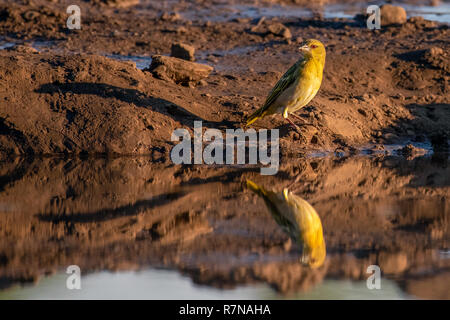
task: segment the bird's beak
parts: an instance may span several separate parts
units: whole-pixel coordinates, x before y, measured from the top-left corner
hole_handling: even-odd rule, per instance
[[[308,45],[304,44],[306,45],[303,45],[299,47],[299,51],[303,52],[307,52],[310,51],[310,47],[309,49]]]

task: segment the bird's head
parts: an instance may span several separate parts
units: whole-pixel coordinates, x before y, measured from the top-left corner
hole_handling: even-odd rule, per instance
[[[300,51],[304,53],[310,53],[313,58],[317,59],[323,63],[324,64],[325,63],[325,59],[326,53],[325,46],[319,40],[313,39],[308,39],[303,42],[299,48]]]

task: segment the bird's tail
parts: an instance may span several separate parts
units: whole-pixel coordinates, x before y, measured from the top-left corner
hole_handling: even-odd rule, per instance
[[[266,190],[250,180],[247,180],[246,182],[247,188],[251,190],[255,193],[260,196],[265,197],[267,192],[266,191]]]
[[[254,112],[254,113],[247,117],[245,121],[245,125],[248,126],[264,116],[264,111],[262,109],[258,109],[258,110]]]

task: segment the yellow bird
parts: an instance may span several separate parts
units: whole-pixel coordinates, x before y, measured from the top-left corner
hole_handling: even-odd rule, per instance
[[[282,193],[277,193],[268,191],[247,179],[247,187],[261,197],[265,202],[274,219],[291,238],[295,242],[303,246],[302,258],[302,262],[312,268],[320,267],[324,263],[326,255],[326,247],[323,235],[322,224],[319,216],[311,205],[306,201],[288,191],[288,189],[284,189]]]
[[[325,65],[326,51],[324,45],[318,40],[310,39],[303,42],[299,49],[304,55],[294,65],[290,67],[273,88],[269,94],[263,106],[246,119],[246,127],[257,120],[269,115],[277,114],[281,114],[294,128],[299,129],[288,117],[291,113],[294,117],[304,121],[303,119],[293,113],[308,104],[315,96],[319,90],[322,81],[324,65]]]

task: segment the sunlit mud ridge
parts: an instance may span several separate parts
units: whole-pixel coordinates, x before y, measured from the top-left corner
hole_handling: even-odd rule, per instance
[[[0,203],[4,204],[1,210],[0,278],[3,287],[21,281],[36,281],[45,274],[56,272],[71,264],[78,264],[86,273],[98,270],[135,270],[152,266],[178,269],[200,284],[222,287],[231,287],[241,284],[264,282],[283,293],[309,289],[326,278],[366,279],[368,265],[379,264],[385,277],[393,278],[413,294],[426,295],[429,289],[416,292],[414,288],[435,285],[439,277],[448,277],[449,260],[441,257],[440,252],[448,248],[449,233],[449,184],[448,160],[423,157],[410,161],[397,157],[379,158],[363,157],[302,160],[282,167],[278,177],[263,177],[254,169],[210,169],[192,166],[154,166],[150,158],[71,160],[67,159],[46,159],[30,161],[18,161],[2,167]],[[316,270],[301,263],[302,248],[292,242],[270,215],[262,202],[244,187],[247,177],[276,190],[289,186],[313,205],[322,221],[328,255],[324,265]]]

